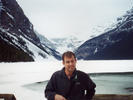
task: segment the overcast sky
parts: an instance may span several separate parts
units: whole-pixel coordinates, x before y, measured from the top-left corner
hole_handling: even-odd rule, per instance
[[[24,11],[24,12],[34,26],[35,30],[36,30],[41,34],[45,35],[48,38],[59,37],[63,37],[68,35],[75,34],[80,37],[83,38],[85,38],[94,33],[94,28],[96,28],[98,26],[103,26],[108,25],[113,22],[116,21],[117,17],[118,17],[126,13],[127,10],[131,9],[133,4],[133,0],[17,0],[19,4],[22,8]]]

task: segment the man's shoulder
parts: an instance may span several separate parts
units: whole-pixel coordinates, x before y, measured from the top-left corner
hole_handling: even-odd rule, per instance
[[[53,74],[53,76],[60,76],[62,71],[63,70],[57,70],[59,71],[55,71]]]
[[[79,72],[77,74],[79,81],[83,83],[83,84],[87,84],[91,85],[95,87],[95,84],[91,79],[89,75],[89,72],[88,74],[82,71],[78,71],[80,70],[76,71]]]
[[[88,76],[88,74],[80,70],[77,70],[77,74],[85,76],[83,75],[87,76],[86,75]]]
[[[78,70],[77,69],[77,74],[80,79],[82,80],[86,79],[90,79],[89,72],[88,74],[82,71]]]

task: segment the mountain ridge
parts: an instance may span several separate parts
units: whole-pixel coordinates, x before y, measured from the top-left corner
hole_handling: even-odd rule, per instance
[[[50,58],[55,59],[60,59],[60,53],[51,48],[47,46],[45,48],[44,45],[46,43],[42,44],[39,37],[36,33],[32,24],[29,20],[25,15],[22,9],[15,0],[1,0],[0,2],[1,6],[1,10],[0,25],[0,35],[1,41],[3,40],[4,42],[2,43],[8,44],[8,46],[14,46],[16,48],[16,52],[20,52],[19,50],[21,49],[21,53],[23,50],[23,54],[27,55],[28,58],[28,54],[31,59],[27,61],[36,61],[40,59],[41,60]],[[4,59],[3,56],[1,56],[3,54],[0,54],[1,57],[0,58],[1,58],[0,61],[5,61],[7,60],[2,60]],[[13,54],[14,58],[13,62],[14,60],[19,61],[19,59],[14,57],[15,53],[14,56]],[[9,57],[10,59],[10,55],[7,55],[6,58],[8,60]],[[22,61],[26,61],[25,59],[20,59],[21,62]],[[11,51],[7,49],[6,51],[9,52]],[[3,50],[1,47],[0,50]],[[17,53],[18,55],[20,54],[18,53]],[[19,57],[21,58],[21,56]],[[10,61],[12,62],[12,60]],[[5,43],[6,42],[8,43]],[[6,53],[5,54],[6,56]]]
[[[77,54],[78,59],[91,60],[109,60],[126,59],[133,59],[132,47],[133,39],[130,37],[133,37],[133,7],[131,10],[127,11],[127,13],[121,17],[120,16],[117,20],[116,27],[115,27],[108,31],[104,33],[85,42],[79,47],[75,50],[76,56]]]

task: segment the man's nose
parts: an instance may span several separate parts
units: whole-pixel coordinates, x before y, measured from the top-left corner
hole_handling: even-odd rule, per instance
[[[70,66],[71,65],[74,63],[70,62]]]

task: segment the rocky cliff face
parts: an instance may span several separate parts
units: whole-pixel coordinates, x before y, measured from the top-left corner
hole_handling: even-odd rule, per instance
[[[133,49],[132,45],[133,41],[133,9],[129,10],[131,11],[127,11],[127,13],[121,17],[117,19],[116,27],[99,36],[87,41],[80,46],[75,52],[79,60],[80,59],[90,60],[89,59],[95,60],[98,59],[98,60],[103,59],[101,60],[110,59],[133,59]]]
[[[47,46],[43,46],[46,44],[44,42],[42,46],[42,44],[40,41],[40,39],[36,33],[35,32],[32,24],[29,20],[25,15],[23,11],[16,1],[17,0],[0,0],[0,38],[0,52],[0,61],[21,61],[33,61],[41,59],[43,59],[51,57],[55,58],[60,59],[60,54],[53,49]]]

